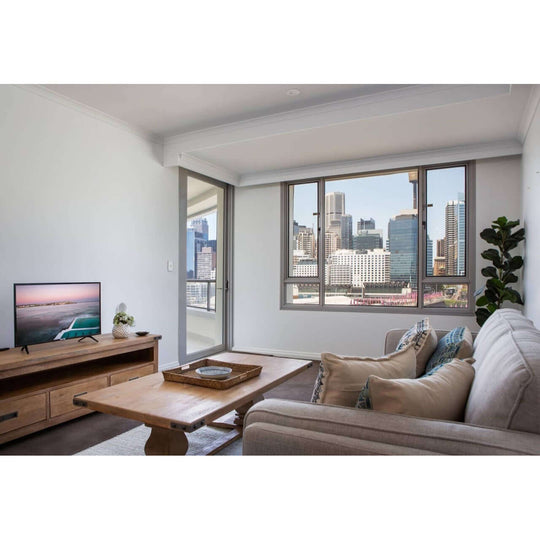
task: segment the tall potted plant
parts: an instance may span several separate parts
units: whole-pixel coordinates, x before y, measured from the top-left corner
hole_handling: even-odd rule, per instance
[[[475,313],[478,324],[482,326],[492,313],[501,307],[505,301],[523,305],[520,293],[508,285],[518,281],[518,277],[514,272],[523,266],[523,259],[520,255],[512,256],[509,252],[516,248],[525,237],[525,230],[521,228],[514,232],[511,231],[520,224],[520,220],[510,221],[504,216],[492,221],[492,226],[483,230],[480,234],[481,238],[489,244],[494,245],[497,249],[490,248],[481,253],[482,257],[492,263],[481,270],[482,275],[488,278],[482,295],[475,301],[478,308]]]

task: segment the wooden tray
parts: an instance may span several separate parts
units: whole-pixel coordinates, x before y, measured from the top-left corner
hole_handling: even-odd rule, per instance
[[[227,389],[251,378],[258,376],[262,370],[262,366],[250,365],[224,362],[206,358],[172,369],[162,371],[163,376],[166,381],[183,383],[196,385],[220,390]],[[215,366],[228,367],[233,370],[227,379],[221,380],[206,379],[197,374],[195,369],[206,366]]]

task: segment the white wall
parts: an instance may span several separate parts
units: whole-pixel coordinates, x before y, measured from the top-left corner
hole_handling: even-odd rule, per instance
[[[178,173],[176,168],[165,168],[160,164],[161,148],[132,133],[71,107],[18,87],[0,85],[0,347],[13,346],[13,300],[12,283],[18,282],[102,281],[102,331],[110,333],[115,306],[123,300],[136,320],[136,329],[144,329],[164,335],[160,345],[160,365],[177,362],[178,336]],[[170,258],[175,264],[174,272],[167,272],[166,262]]]
[[[293,311],[279,310],[280,271],[280,184],[236,188],[234,236],[234,346],[236,350],[318,358],[323,350],[343,354],[378,355],[382,353],[385,333],[388,329],[410,327],[420,315]],[[476,233],[490,225],[491,220],[501,215],[521,217],[520,176],[520,157],[483,159],[477,162],[477,194]],[[450,329],[461,324],[477,329],[474,317],[431,315],[435,328]],[[484,282],[479,270],[484,263],[478,254],[476,263],[477,287]],[[480,239],[477,244],[477,254],[488,245],[480,246]]]
[[[536,111],[528,132],[523,149],[523,208],[524,222],[526,231],[524,285],[525,315],[534,321],[536,327],[540,328],[540,283],[539,279],[540,271],[540,106]]]

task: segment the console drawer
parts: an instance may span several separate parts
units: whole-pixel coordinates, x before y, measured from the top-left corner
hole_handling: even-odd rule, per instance
[[[42,393],[37,395],[0,401],[0,434],[4,433],[32,424],[45,420],[47,418],[46,403],[46,394]]]
[[[142,366],[116,373],[110,375],[110,386],[118,384],[134,379],[148,375],[152,374],[154,370],[153,364],[147,364]]]
[[[66,387],[56,390],[50,391],[50,416],[53,417],[59,416],[73,411],[80,408],[80,407],[73,405],[73,398],[78,395],[82,395],[86,393],[104,388],[108,386],[108,378],[106,375],[101,377],[81,382],[77,384]]]

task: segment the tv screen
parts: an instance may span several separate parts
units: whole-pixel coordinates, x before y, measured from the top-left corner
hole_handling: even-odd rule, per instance
[[[101,282],[88,282],[86,283],[50,283],[28,284],[14,284],[15,338],[15,346],[24,346],[52,341],[91,336],[101,333]]]

